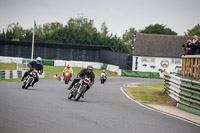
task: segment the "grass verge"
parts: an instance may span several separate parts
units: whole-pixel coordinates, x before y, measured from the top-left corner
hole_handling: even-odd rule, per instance
[[[62,66],[44,66],[45,75],[46,74],[50,74],[54,75],[55,74],[62,75],[62,74],[64,67]],[[82,68],[77,67],[73,67],[73,75],[75,75],[79,73],[82,69]],[[94,69],[94,72],[96,76],[100,76],[100,74],[102,70],[100,69]],[[108,71],[107,72],[108,76],[115,76],[116,74],[112,72]]]
[[[174,103],[174,102],[164,91],[164,82],[160,82],[156,83],[148,83],[135,85],[134,87],[129,87],[127,88],[129,95],[133,96],[131,97],[138,101],[145,103],[158,104],[165,104],[170,105],[168,104],[173,105]]]

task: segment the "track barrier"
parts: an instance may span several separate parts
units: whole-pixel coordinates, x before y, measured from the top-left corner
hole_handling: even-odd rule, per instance
[[[166,78],[165,79],[165,90],[167,94],[177,102],[177,107],[188,112],[195,114],[200,116],[200,82],[192,80],[184,79],[181,78],[177,76],[169,74],[165,74]]]

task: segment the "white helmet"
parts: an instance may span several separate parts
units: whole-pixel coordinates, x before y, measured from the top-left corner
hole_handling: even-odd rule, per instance
[[[37,57],[36,60],[37,64],[40,64],[42,60],[42,58],[41,57]]]

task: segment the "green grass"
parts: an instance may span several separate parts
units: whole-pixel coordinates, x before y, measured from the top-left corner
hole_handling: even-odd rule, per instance
[[[17,64],[13,63],[0,63],[0,70],[16,70],[17,68]]]
[[[55,74],[62,75],[63,73],[63,71],[64,67],[62,66],[44,66],[45,75],[46,74],[50,74],[54,75]],[[73,67],[73,75],[75,75],[79,73],[83,68],[75,67]],[[96,76],[100,76],[102,70],[100,69],[94,69],[94,72]],[[108,76],[115,76],[116,74],[112,72],[108,71],[107,72]]]
[[[128,87],[128,91],[130,92],[132,96],[136,98],[136,100],[138,100],[142,102],[149,103],[153,103],[162,104],[166,103],[171,99],[164,91],[164,82],[160,82],[156,83],[148,83],[135,85],[139,87]]]
[[[21,82],[21,78],[16,78],[18,79],[4,79],[0,80],[0,82]]]

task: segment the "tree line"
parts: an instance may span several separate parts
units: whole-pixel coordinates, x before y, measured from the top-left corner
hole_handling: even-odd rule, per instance
[[[138,30],[138,32],[135,28],[131,28],[127,30],[126,30],[122,37],[118,37],[117,35],[110,34],[105,22],[102,23],[100,32],[99,32],[95,26],[94,28],[94,21],[92,20],[88,20],[87,18],[81,17],[80,16],[76,18],[70,18],[66,25],[64,25],[58,22],[47,23],[42,26],[40,25],[37,26],[37,32],[35,32],[35,42],[50,43],[59,43],[79,45],[98,45],[107,46],[111,47],[114,51],[119,52],[126,53],[132,55],[132,48],[134,45],[135,40],[136,36],[136,33],[156,34],[177,35],[177,33],[164,25],[160,24],[150,25],[146,27],[142,30]],[[18,41],[22,41],[31,42],[32,40],[33,28],[27,29],[23,29],[23,27],[19,25],[19,22],[15,23],[13,23],[9,24],[5,32],[4,28],[0,34],[0,40]],[[193,28],[184,34],[190,36],[195,35],[200,35],[200,25],[198,24]]]

